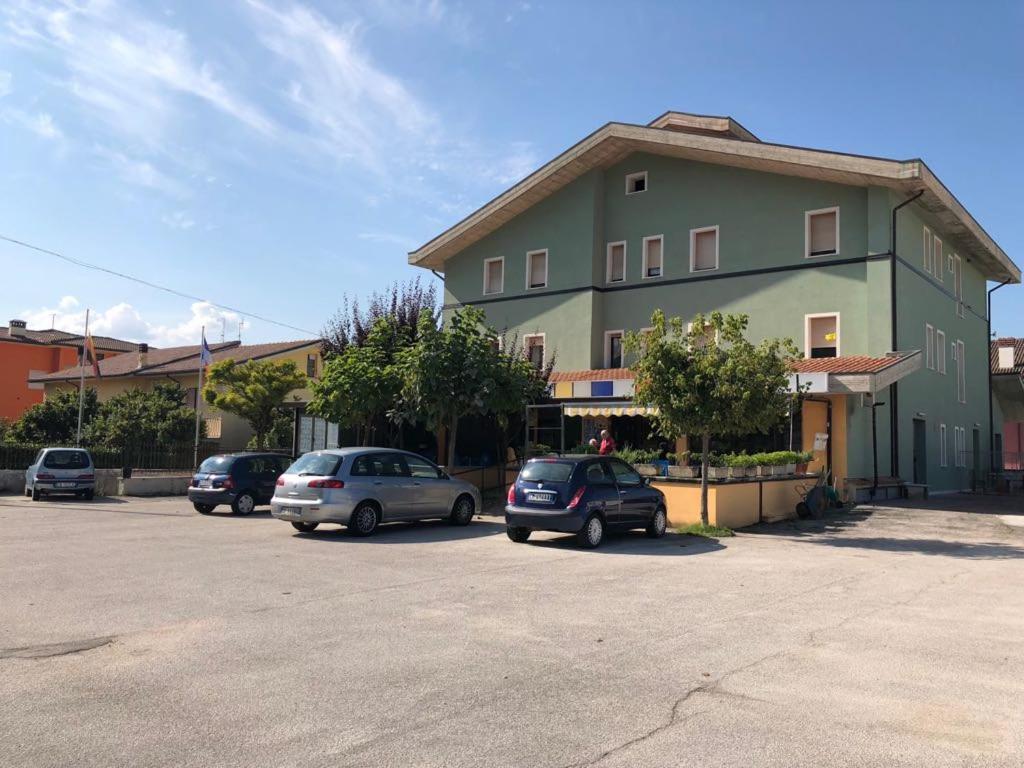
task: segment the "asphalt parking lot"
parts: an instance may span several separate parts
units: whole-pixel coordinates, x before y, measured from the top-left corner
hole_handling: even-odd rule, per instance
[[[780,524],[715,542],[671,535],[655,542],[638,533],[612,538],[597,551],[579,551],[566,536],[543,535],[525,545],[512,544],[493,518],[456,529],[442,523],[385,526],[371,539],[356,539],[330,526],[306,536],[265,514],[197,516],[183,499],[32,502],[5,495],[0,498],[0,746],[4,766],[834,766],[1021,766],[1024,747],[1024,537],[1022,500],[935,498],[926,506],[864,509],[822,522]]]

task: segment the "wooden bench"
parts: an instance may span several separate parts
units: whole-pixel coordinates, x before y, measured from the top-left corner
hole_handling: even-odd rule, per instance
[[[923,500],[927,500],[929,496],[929,485],[922,483],[902,483],[902,498],[908,499],[915,498],[918,494]]]

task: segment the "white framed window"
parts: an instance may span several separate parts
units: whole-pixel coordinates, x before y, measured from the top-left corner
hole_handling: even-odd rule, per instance
[[[943,266],[944,262],[943,255],[943,242],[937,237],[934,238],[933,253],[933,273],[939,280],[941,283],[943,280]]]
[[[955,270],[954,258],[955,254],[952,252],[948,252],[947,258],[947,268],[950,273],[953,273]]]
[[[964,341],[957,339],[956,344],[957,380],[957,389],[958,401],[961,403],[966,403],[966,367],[965,350]]]
[[[963,268],[962,259],[959,255],[954,253],[953,255],[954,289],[954,293],[957,304],[957,315],[962,318],[965,317],[965,313],[963,301]]]
[[[719,225],[707,227],[690,229],[690,272],[717,270],[719,266]]]
[[[604,367],[607,369],[615,369],[623,367],[623,350],[622,346],[624,334],[624,330],[617,330],[615,331],[607,331],[604,335]]]
[[[608,242],[607,249],[606,282],[613,283],[624,282],[626,273],[627,241]]]
[[[524,353],[527,359],[538,369],[542,369],[545,363],[545,333],[536,333],[534,334],[524,335],[523,340]]]
[[[809,258],[814,257],[838,255],[840,238],[840,213],[838,205],[833,207],[805,212],[805,257]]]
[[[504,257],[486,258],[484,262],[483,295],[499,294],[503,292],[504,272]]]
[[[927,226],[923,226],[923,268],[926,273],[932,273],[933,257],[933,238],[930,230]]]
[[[526,257],[526,286],[527,290],[547,287],[548,283],[548,249],[541,249],[527,252]]]
[[[625,194],[630,195],[641,193],[647,190],[648,186],[648,173],[644,171],[627,174],[625,177]]]
[[[840,313],[835,313],[805,314],[805,358],[827,358],[840,356]]]
[[[925,357],[927,370],[935,370],[935,349],[936,339],[934,327],[930,324],[925,323],[925,330],[926,337],[925,341],[926,353]]]
[[[936,330],[936,368],[939,373],[943,375],[947,374],[946,359],[946,335],[942,330]]]
[[[939,461],[940,467],[948,467],[947,442],[947,429],[945,423],[940,423],[939,428]]]
[[[654,236],[648,236],[643,238],[643,251],[642,278],[646,279],[660,277],[663,275],[664,262],[664,235],[656,235]]]
[[[959,468],[966,466],[965,448],[966,444],[966,431],[964,427],[954,426],[954,466]]]

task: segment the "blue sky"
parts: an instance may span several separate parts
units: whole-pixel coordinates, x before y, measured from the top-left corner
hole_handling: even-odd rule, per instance
[[[372,1],[362,3],[262,0],[199,2],[5,2],[0,13],[0,233],[317,332],[345,295],[363,295],[398,278],[428,273],[407,266],[405,254],[608,120],[645,123],[667,109],[733,116],[764,140],[897,158],[922,157],[1019,265],[1024,262],[1021,198],[1024,122],[1024,5],[1017,3],[700,3]],[[86,305],[97,315],[97,331],[164,344],[193,343],[203,322],[218,339],[223,312],[0,243],[2,311],[40,326],[78,327]],[[1024,289],[1008,287],[995,294],[994,328],[1001,334],[1024,335]],[[243,336],[246,341],[295,338],[304,334],[246,318]],[[239,317],[227,314],[227,337],[236,336]]]

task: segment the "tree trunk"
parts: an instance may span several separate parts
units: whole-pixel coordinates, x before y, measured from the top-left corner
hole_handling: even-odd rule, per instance
[[[709,456],[710,436],[707,432],[702,435],[702,457],[700,515],[702,525],[709,526],[708,501],[708,482]]]
[[[455,464],[456,433],[459,419],[457,414],[452,414],[451,421],[448,431],[447,469],[451,471]]]

